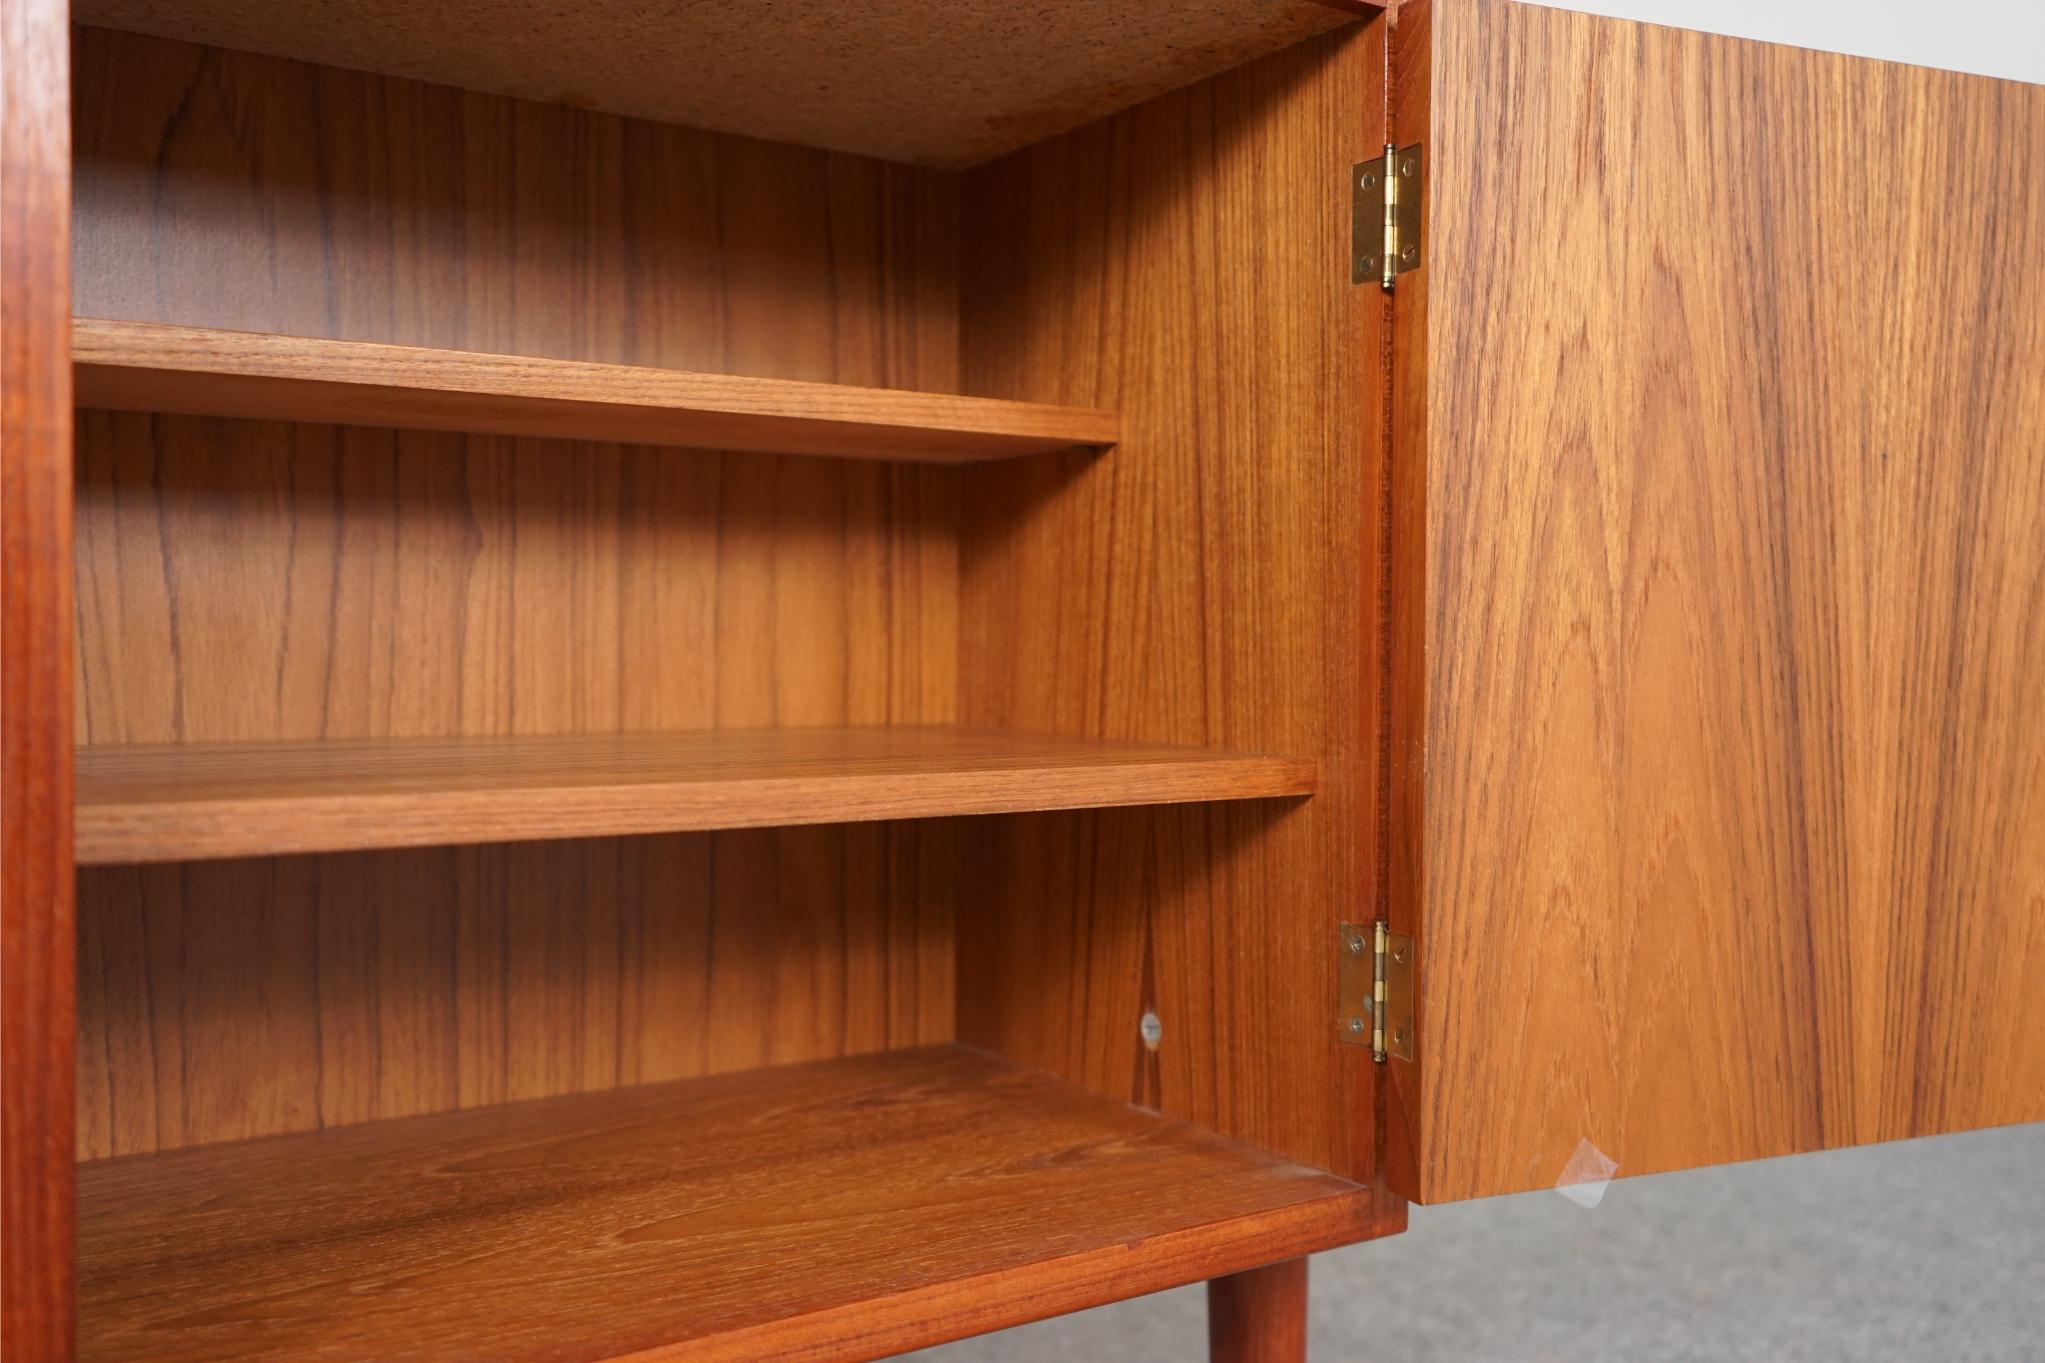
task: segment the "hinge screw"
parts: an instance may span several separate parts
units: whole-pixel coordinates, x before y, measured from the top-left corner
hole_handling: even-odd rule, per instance
[[[1402,160],[1400,167],[1400,172],[1402,176],[1409,178],[1415,175],[1417,168],[1416,160],[1410,156]]]
[[[1393,951],[1393,962],[1402,966],[1408,961],[1409,949],[1406,945],[1401,945]]]
[[[1365,940],[1361,934],[1351,933],[1348,942],[1349,949],[1352,954],[1362,955],[1366,945]]]
[[[1408,1043],[1410,1033],[1406,1026],[1402,1025],[1395,1029],[1394,1040],[1399,1047],[1404,1048]]]
[[[1349,1020],[1349,1029],[1352,1034],[1361,1035],[1364,1030],[1364,1022],[1362,1018],[1358,1017],[1351,1017]]]
[[[1362,268],[1366,274],[1374,274],[1377,270],[1378,266],[1377,257],[1367,255],[1362,258]]]
[[[1375,189],[1377,182],[1376,177],[1373,173],[1365,172],[1361,178],[1361,186],[1363,190],[1368,191]]]
[[[1416,246],[1409,243],[1402,248],[1401,255],[1402,261],[1409,265],[1413,264],[1417,259],[1418,251]]]

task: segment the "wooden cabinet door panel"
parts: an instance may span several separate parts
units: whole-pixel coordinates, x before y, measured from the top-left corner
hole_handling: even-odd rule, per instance
[[[1484,0],[1405,5],[1394,36],[1394,132],[1427,148],[1426,261],[1395,292],[1390,916],[1419,939],[1416,1061],[1393,1061],[1393,1182],[1425,1202],[1553,1185],[1586,1140],[1624,1175],[2045,1118],[2045,600],[2045,89]]]

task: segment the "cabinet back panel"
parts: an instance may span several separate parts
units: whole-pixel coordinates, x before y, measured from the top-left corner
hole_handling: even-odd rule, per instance
[[[2045,732],[2038,724],[2045,616],[2045,89],[1484,0],[1431,6],[1431,109],[1396,133],[1429,146],[1428,263],[1396,306],[1426,305],[1425,359],[1394,357],[1420,384],[1422,426],[1394,430],[1400,461],[1424,460],[1424,537],[1425,650],[1406,659],[1424,717],[1418,879],[1395,887],[1421,938],[1419,1067],[1393,1065],[1417,1162],[1398,1181],[1430,1200],[1553,1185],[1586,1140],[1631,1174],[2045,1117]],[[1427,22],[1425,4],[1402,8],[1400,27]]]
[[[956,191],[954,177],[900,165],[89,27],[75,39],[75,310],[86,315],[825,381],[956,391]]]
[[[1041,400],[1101,402],[1122,412],[1125,438],[1108,459],[1053,458],[973,471],[963,509],[962,709],[969,722],[1313,754],[1321,761],[1322,789],[1311,801],[1106,812],[991,821],[971,829],[974,914],[960,924],[960,1037],[1303,1162],[1369,1180],[1375,1163],[1370,1051],[1336,1037],[1338,923],[1369,914],[1374,899],[1377,527],[1384,294],[1348,284],[1350,166],[1383,151],[1383,22],[1307,43],[974,172],[967,197],[970,240],[963,310],[965,376],[976,391]],[[1139,1029],[1146,1011],[1162,1023],[1154,1049]]]
[[[78,430],[77,736],[97,743],[950,721],[956,717],[956,470],[409,432],[86,412]],[[87,28],[76,35],[76,311],[88,315],[956,392],[956,190],[934,172]],[[119,1153],[950,1038],[950,835],[887,826],[84,872],[81,876],[81,1153]]]
[[[92,869],[79,874],[79,1155],[88,1159],[949,1040],[952,1032],[951,825],[926,822]]]
[[[955,716],[955,499],[946,479],[903,467],[493,437],[84,411],[77,434],[78,738],[96,743],[465,735],[948,721]]]

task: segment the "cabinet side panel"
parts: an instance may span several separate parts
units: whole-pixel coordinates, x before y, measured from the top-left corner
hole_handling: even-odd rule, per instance
[[[1377,603],[1383,292],[1349,284],[1350,169],[1383,149],[1383,23],[1376,22],[1281,54],[978,171],[969,182],[962,326],[965,379],[976,392],[1104,403],[1123,413],[1125,439],[1103,458],[1047,458],[973,471],[966,488],[962,546],[961,713],[970,722],[1313,754],[1322,764],[1322,791],[1310,800],[993,820],[972,829],[960,950],[961,1038],[1300,1161],[1368,1180],[1375,1169],[1374,1070],[1367,1047],[1337,1041],[1337,924],[1371,915],[1376,854]],[[1160,1023],[1154,1047],[1140,1026],[1146,1012]]]
[[[956,472],[944,469],[416,432],[84,412],[78,475],[78,739],[103,743],[948,722],[956,711]],[[957,186],[938,173],[90,28],[77,36],[77,309],[86,315],[955,392]],[[896,826],[85,872],[81,877],[81,1149],[107,1155],[950,1038],[952,958],[947,836]]]
[[[2045,1117],[2045,1038],[2034,1003],[2045,984],[2045,734],[2036,723],[2045,622],[2045,89],[1477,0],[1433,12],[1427,490],[1425,1014],[1418,1196],[1441,1200],[1554,1184],[1584,1141],[1631,1174]]]
[[[73,1020],[71,661],[71,381],[69,355],[67,8],[62,0],[0,0],[0,1354],[12,1363],[67,1363],[72,1356]]]

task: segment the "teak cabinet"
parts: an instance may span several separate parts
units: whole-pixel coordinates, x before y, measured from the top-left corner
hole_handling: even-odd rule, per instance
[[[1481,0],[1372,6],[1287,0],[684,6],[495,0],[2,0],[4,835],[4,1352],[9,1363],[320,1359],[330,1363],[867,1358],[1206,1278],[1218,1360],[1298,1359],[1309,1253],[1403,1229],[1408,1205],[2045,1117],[2045,381],[2045,90]]]

